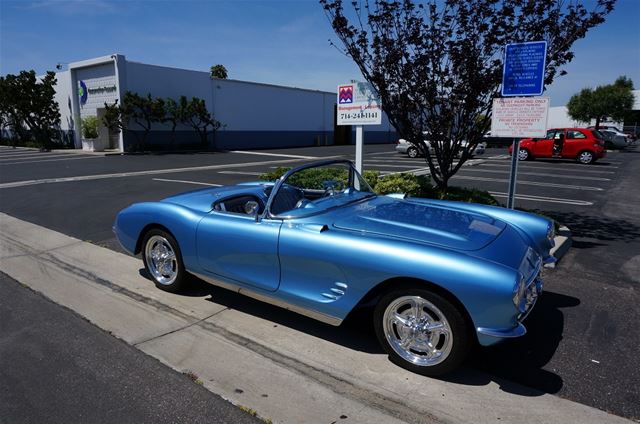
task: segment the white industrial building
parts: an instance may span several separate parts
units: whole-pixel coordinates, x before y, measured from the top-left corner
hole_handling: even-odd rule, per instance
[[[140,95],[176,99],[181,96],[203,98],[208,109],[224,126],[216,132],[214,142],[217,149],[271,148],[343,144],[352,144],[355,138],[350,127],[337,127],[335,123],[336,93],[227,79],[212,79],[208,72],[196,71],[145,64],[129,61],[122,55],[116,54],[68,64],[68,70],[57,73],[56,100],[60,106],[62,131],[73,131],[76,149],[82,147],[80,119],[89,116],[102,116],[105,103],[120,102],[126,92],[130,91]],[[133,132],[138,129],[133,125],[123,133],[110,133],[103,125],[99,131],[100,135],[107,147],[126,152],[135,141]],[[384,115],[381,125],[365,126],[365,143],[389,143],[395,141],[396,134]],[[157,123],[148,138],[146,147],[153,150],[165,150],[170,140],[170,127]],[[198,144],[197,135],[191,127],[178,126],[176,136],[176,145],[183,146]]]

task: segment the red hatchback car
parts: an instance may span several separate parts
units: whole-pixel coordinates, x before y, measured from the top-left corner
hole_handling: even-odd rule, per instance
[[[604,141],[596,130],[580,128],[561,128],[548,130],[545,138],[541,139],[535,138],[524,139],[520,141],[520,148],[518,154],[518,160],[530,160],[536,158],[568,158],[577,160],[579,163],[588,164],[592,163],[606,154]],[[512,154],[513,147],[509,146],[509,154]]]

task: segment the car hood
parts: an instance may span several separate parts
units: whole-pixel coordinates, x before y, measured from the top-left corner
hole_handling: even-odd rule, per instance
[[[480,249],[493,241],[502,231],[506,227],[505,223],[483,214],[465,211],[453,208],[430,205],[411,201],[380,196],[371,200],[343,209],[334,220],[334,227],[341,229],[368,233],[374,235],[386,236],[433,244],[457,250],[471,251]]]

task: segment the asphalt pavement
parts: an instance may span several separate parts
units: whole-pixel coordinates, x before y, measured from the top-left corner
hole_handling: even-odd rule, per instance
[[[258,423],[263,421],[241,410],[193,381],[197,376],[188,376],[174,371],[144,353],[103,331],[71,311],[56,304],[0,272],[0,423]]]
[[[640,336],[635,324],[640,320],[638,286],[640,282],[640,199],[638,150],[609,153],[607,157],[589,166],[578,165],[574,161],[541,159],[520,164],[516,205],[555,218],[573,231],[573,247],[555,270],[545,273],[546,291],[527,323],[529,331],[526,336],[492,348],[481,349],[460,373],[450,377],[452,381],[481,384],[476,377],[479,370],[488,380],[497,379],[514,382],[631,418],[640,419],[640,359],[637,354]],[[134,202],[159,199],[183,191],[209,186],[256,180],[260,174],[281,166],[290,166],[328,157],[353,158],[353,146],[327,147],[201,154],[105,156],[63,152],[9,151],[0,147],[0,211],[24,220],[119,251],[110,230],[116,212]],[[452,184],[485,189],[504,202],[508,187],[509,159],[505,149],[488,149],[485,155],[468,163],[452,180]],[[364,167],[385,173],[404,172],[424,173],[424,159],[411,159],[395,152],[390,144],[365,146]]]

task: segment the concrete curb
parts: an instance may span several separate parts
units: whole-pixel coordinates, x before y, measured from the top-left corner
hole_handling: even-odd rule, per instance
[[[559,229],[554,239],[555,243],[555,247],[550,250],[550,254],[555,257],[557,261],[553,263],[545,264],[544,267],[551,269],[555,268],[563,256],[567,253],[570,248],[572,244],[571,232],[569,228],[563,225]]]

